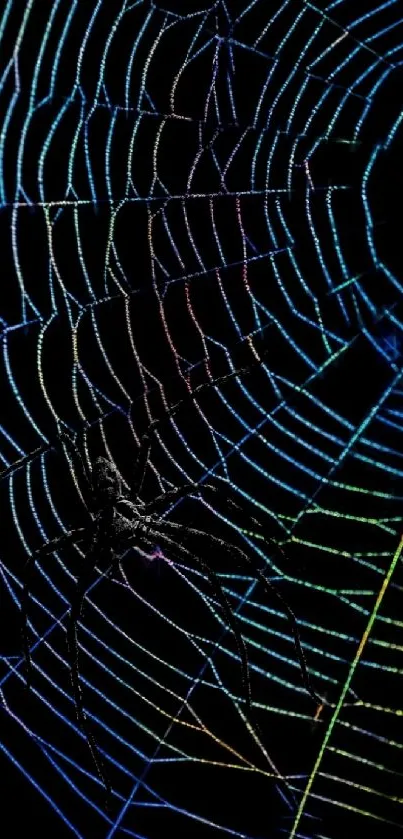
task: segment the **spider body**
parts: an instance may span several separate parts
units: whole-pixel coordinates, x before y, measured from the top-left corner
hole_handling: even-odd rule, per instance
[[[208,532],[168,520],[158,514],[158,510],[189,496],[197,497],[222,492],[217,486],[205,483],[200,484],[190,483],[168,490],[146,504],[140,498],[154,433],[161,422],[174,416],[186,401],[195,402],[200,392],[248,372],[262,362],[255,352],[255,360],[249,365],[199,385],[184,398],[169,408],[163,416],[151,422],[142,436],[131,489],[127,491],[116,467],[109,459],[100,456],[95,459],[89,474],[75,442],[64,432],[60,433],[54,446],[78,458],[82,477],[87,486],[86,496],[87,524],[48,542],[32,554],[27,561],[21,601],[22,636],[27,689],[31,682],[32,668],[28,638],[27,619],[30,586],[36,559],[40,555],[53,553],[60,548],[80,542],[88,545],[71,603],[67,632],[72,687],[77,719],[87,739],[98,775],[107,790],[107,807],[111,793],[110,784],[85,714],[80,683],[77,629],[87,590],[90,585],[97,566],[109,569],[108,576],[112,576],[115,569],[123,571],[120,560],[129,548],[137,549],[141,553],[154,551],[157,544],[163,552],[170,552],[186,561],[196,563],[209,582],[229,628],[234,634],[241,663],[244,699],[249,717],[253,717],[246,646],[237,620],[219,580],[207,557],[215,554],[217,549],[225,554],[237,565],[246,565],[255,575],[268,594],[277,598],[290,623],[305,689],[318,707],[323,702],[312,688],[301,644],[295,615],[275,586],[259,569],[254,561],[239,547]],[[46,447],[41,446],[30,455],[25,455],[1,474],[0,478],[6,477],[43,452]],[[244,513],[243,508],[224,493],[226,500],[234,511]],[[284,556],[282,549],[274,539],[266,536],[264,540]],[[264,531],[262,523],[253,516],[248,516],[256,529]]]
[[[30,586],[36,558],[41,554],[48,554],[68,544],[85,541],[88,545],[72,599],[67,629],[71,679],[77,719],[86,737],[99,777],[107,791],[106,805],[109,810],[111,789],[105,769],[85,714],[80,683],[77,629],[87,590],[91,583],[97,565],[108,569],[111,576],[117,567],[123,572],[120,562],[123,554],[131,547],[141,552],[154,550],[157,544],[187,561],[196,563],[208,579],[217,601],[220,605],[228,626],[234,634],[242,667],[242,682],[248,715],[253,718],[249,678],[247,651],[237,620],[216,574],[206,558],[207,548],[217,548],[228,555],[237,565],[245,564],[253,569],[259,581],[270,595],[274,593],[279,600],[292,626],[296,650],[305,686],[317,706],[322,702],[311,686],[294,614],[282,596],[242,549],[207,532],[162,518],[157,512],[160,507],[191,494],[218,493],[218,488],[209,484],[190,484],[167,491],[147,504],[140,500],[138,491],[125,492],[123,482],[114,464],[104,457],[97,457],[88,476],[83,460],[77,451],[89,492],[87,526],[73,530],[45,544],[28,558],[21,605],[22,629],[27,688],[31,683],[32,668],[27,631],[27,616]],[[143,472],[144,454],[140,449],[139,459]],[[236,502],[228,501],[236,510],[240,509]],[[148,451],[149,439],[145,443]]]
[[[151,527],[157,528],[161,519],[154,515],[144,515],[144,505],[140,500],[132,501],[129,496],[123,493],[123,483],[115,466],[104,457],[99,457],[95,460],[92,472],[92,487],[95,513],[93,517],[94,525],[105,530],[104,538],[109,550],[117,555],[131,544],[135,547],[136,542],[147,537]]]

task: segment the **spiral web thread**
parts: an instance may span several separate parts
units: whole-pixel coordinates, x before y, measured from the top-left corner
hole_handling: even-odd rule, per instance
[[[401,283],[393,249],[397,228],[387,200],[399,189],[399,172],[393,165],[403,117],[398,101],[403,29],[398,2],[372,3],[361,16],[353,3],[261,2],[193,6],[181,14],[173,3],[67,2],[15,4],[8,0],[0,19],[1,67],[0,194],[3,279],[1,309],[4,393],[0,448],[5,538],[1,554],[2,597],[12,619],[21,598],[23,560],[41,544],[83,523],[85,486],[71,455],[56,442],[61,430],[80,441],[88,467],[97,453],[111,458],[129,487],[140,440],[149,423],[200,384],[262,360],[251,372],[209,390],[157,426],[144,493],[150,497],[183,482],[217,480],[261,525],[237,514],[220,499],[197,502],[206,520],[226,522],[294,604],[312,679],[329,704],[315,711],[304,692],[287,622],[277,603],[269,603],[246,569],[231,569],[220,576],[248,646],[255,702],[269,743],[256,741],[248,726],[236,671],[239,664],[233,642],[202,573],[156,547],[152,562],[130,553],[122,582],[93,584],[79,630],[85,703],[111,776],[118,807],[114,822],[100,811],[99,785],[75,720],[66,660],[65,621],[82,551],[67,549],[39,563],[30,612],[35,683],[29,702],[24,695],[18,632],[2,641],[2,713],[11,730],[0,746],[76,836],[84,836],[89,816],[108,835],[152,836],[157,813],[192,836],[215,829],[221,835],[335,836],[335,817],[352,828],[394,831],[402,824],[400,758],[403,740],[399,694],[402,642],[400,557],[402,450]],[[169,591],[183,590],[201,616],[197,625],[161,596],[160,573]],[[268,790],[278,789],[279,815],[251,827],[251,816]],[[222,789],[222,816],[216,820],[203,793],[216,769]],[[209,703],[220,703],[234,726],[223,731],[204,714]],[[225,800],[226,778],[239,784],[244,823]],[[291,563],[285,568],[261,537],[265,531],[283,544]],[[191,808],[179,780],[182,766],[195,783]],[[132,568],[143,560],[148,584],[137,580]],[[304,754],[280,744],[306,742]]]

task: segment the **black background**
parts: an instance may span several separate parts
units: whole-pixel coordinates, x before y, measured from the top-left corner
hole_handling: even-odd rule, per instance
[[[310,169],[315,183],[349,185],[338,216],[344,257],[357,272],[377,314],[364,308],[360,321],[349,298],[351,321],[342,327],[333,300],[327,297],[318,255],[310,240],[305,210],[305,173],[296,170],[292,196],[283,201],[304,278],[317,295],[328,327],[351,343],[347,354],[312,385],[310,392],[357,427],[396,376],[401,356],[393,364],[376,347],[400,335],[381,314],[390,307],[398,321],[402,308],[399,289],[387,282],[370,257],[361,190],[363,174],[370,154],[401,107],[401,69],[394,70],[375,99],[359,145],[348,148],[331,137],[320,146]],[[273,783],[201,764],[189,771],[186,764],[161,777],[153,768],[153,778],[171,802],[260,838],[289,834],[291,820]],[[120,214],[114,237],[130,292],[130,316],[142,360],[162,384],[170,405],[186,395],[161,325],[157,295],[151,291],[146,200],[131,204]],[[84,3],[75,17],[54,95],[33,124],[23,158],[24,189],[34,205],[21,210],[17,237],[26,286],[44,318],[50,316],[51,303],[48,291],[48,247],[37,177],[38,149],[42,148],[45,124],[56,116],[62,100],[70,96],[79,44],[89,16]],[[19,289],[11,249],[17,155],[28,98],[28,85],[34,67],[48,4],[36,5],[18,65],[23,86],[8,137],[4,184],[9,199],[1,211],[2,268],[8,284],[2,294],[2,317],[9,326],[21,321]],[[111,214],[105,177],[105,140],[109,109],[100,107],[89,129],[93,183],[98,197],[94,200],[82,149],[75,167],[75,188],[90,203],[79,210],[89,275],[99,298],[102,298],[105,239]],[[310,773],[315,761],[331,712],[325,708],[319,723],[314,723],[315,707],[304,691],[295,695],[293,708],[306,717],[302,722],[290,716],[274,720],[261,713],[258,716],[266,745],[282,772]],[[395,210],[401,194],[401,149],[398,139],[389,150],[382,150],[370,194],[377,252],[397,277],[401,274],[399,213]],[[106,836],[105,822],[86,807],[78,796],[63,789],[32,739],[2,708],[1,742],[79,825],[84,837]],[[245,344],[238,344],[231,323],[216,313],[215,251],[206,231],[206,202],[188,200],[192,230],[200,231],[201,251],[206,267],[191,289],[199,321],[233,351],[234,364],[243,368],[254,360]],[[61,837],[72,832],[9,759],[1,754],[3,812],[8,812],[9,823],[4,836],[25,834],[27,829]],[[366,624],[361,614],[343,612],[343,605],[307,589],[280,583],[280,589],[298,615],[326,628],[329,624],[346,627],[354,641],[344,648],[344,662],[331,665],[327,701],[336,702]],[[381,718],[375,712],[346,708],[343,717],[350,725],[376,732],[368,747],[361,746],[359,733],[346,728],[339,733],[338,747],[388,766],[384,774],[377,773],[378,794],[401,798],[400,765],[386,753],[382,737],[401,742],[401,729],[394,716]],[[48,391],[59,413],[72,430],[79,431],[77,412],[66,383],[71,366],[70,328],[61,288],[54,284],[58,320],[49,328],[42,360]],[[139,370],[130,368],[130,351],[124,341],[124,296],[117,294],[97,310],[97,322],[113,368],[118,370],[133,401],[131,420],[139,436],[148,427]],[[190,619],[202,634],[208,631],[205,612],[197,598],[188,603],[186,589],[163,563],[150,569],[134,563],[129,555],[128,575],[134,588],[165,614]],[[255,54],[236,53],[235,86],[239,126],[232,126],[223,66],[230,67],[230,56],[223,55],[217,89],[221,96],[223,145],[231,148],[236,132],[252,122],[254,88],[270,63]],[[10,357],[18,385],[43,432],[55,440],[55,422],[43,399],[35,367],[39,322],[9,335]],[[184,283],[161,232],[154,234],[173,282],[163,301],[175,345],[191,365],[203,359],[203,347],[185,308]],[[347,838],[367,829],[371,821],[348,807],[366,809],[360,793],[353,787],[342,786],[346,807],[329,807],[325,800],[315,800],[316,823],[307,819],[301,825],[298,835]],[[319,586],[371,588],[371,580],[360,566],[341,556],[337,563],[318,563],[307,548],[290,547],[286,570],[292,576],[306,575],[307,580]],[[401,478],[384,473],[382,488],[378,483],[378,471],[347,458],[336,474],[338,480],[384,490],[385,499],[374,496],[354,500],[356,516],[400,516]],[[387,570],[399,536],[376,540],[379,533],[368,526],[350,533],[347,519],[330,526],[328,520],[318,518],[313,541],[348,552],[374,550],[382,555],[382,569]],[[213,828],[166,811],[136,808],[126,823],[141,836],[188,836],[197,839],[217,832]],[[261,757],[218,691],[197,688],[195,704],[212,726],[258,764]],[[192,161],[195,138],[186,127],[166,132],[159,156],[159,171],[171,195],[184,195],[187,153]],[[302,503],[251,472],[240,458],[230,456],[232,481],[269,508],[296,516]],[[96,600],[140,643],[156,631],[146,611],[137,606],[122,612],[122,592],[118,584],[101,581]],[[359,668],[352,686],[359,697],[394,708],[399,706],[399,652],[390,653],[390,664],[397,669],[397,677],[369,668]],[[269,270],[264,259],[251,268],[250,283],[255,294],[262,285],[261,301],[286,326],[296,344],[315,353],[304,323],[292,317],[282,295],[262,283]],[[65,211],[56,232],[55,251],[70,291],[84,305],[89,302],[78,262],[71,214]],[[85,512],[77,499],[60,448],[46,456],[52,494],[62,504],[63,520],[70,526],[82,525]],[[87,112],[95,93],[104,42],[120,5],[111,2],[97,20],[91,48],[87,51],[80,79]],[[304,363],[269,324],[260,343],[278,374],[296,383],[308,378]],[[118,411],[103,422],[116,462],[130,482],[138,449],[128,422]],[[174,49],[183,49],[182,31],[179,26],[165,53],[163,46],[147,81],[157,111],[163,113],[170,94]],[[41,442],[19,408],[3,367],[2,423],[11,430],[24,452],[33,451]],[[46,201],[61,201],[72,134],[66,129],[52,147],[46,170]],[[300,491],[310,497],[320,491],[321,503],[349,514],[353,497],[316,482],[283,462],[281,479],[292,486],[298,479]],[[53,724],[46,705],[26,696],[20,681],[10,679],[6,703],[47,736]],[[182,441],[166,424],[160,426],[172,459],[156,443],[152,454],[153,462],[167,480],[179,483],[172,459],[193,470],[192,480],[202,476],[191,466]],[[92,381],[120,401],[96,345],[89,316],[80,327],[80,346]],[[216,456],[209,435],[202,430],[192,401],[184,403],[179,427],[187,443],[211,466]],[[145,199],[152,174],[151,152],[156,134],[152,116],[138,134],[135,178],[138,195]],[[0,591],[1,650],[4,657],[20,653],[18,609],[5,590]],[[7,482],[3,481],[1,504],[6,563],[21,578],[24,555],[11,519]],[[140,20],[134,16],[109,64],[104,87],[113,103],[123,101],[120,67]],[[216,200],[221,240],[235,259],[237,233],[234,195],[229,191]],[[229,538],[230,531],[198,504],[186,500],[175,512],[175,519]],[[224,271],[232,305],[246,335],[253,328],[253,313],[247,309],[238,266],[228,266]],[[242,201],[247,228],[261,253],[273,247],[262,227],[261,202],[252,195]],[[126,116],[119,114],[111,166],[114,194],[123,194],[124,175],[119,154],[120,143],[124,162],[129,132]],[[237,425],[207,387],[200,395],[200,404],[216,427],[223,428],[230,438]],[[163,658],[171,655],[196,677],[202,662],[187,649],[175,650],[175,637],[153,638]],[[178,93],[177,108],[198,121],[205,91],[196,87],[196,75]],[[261,679],[251,676],[254,701],[289,708],[289,691],[276,684],[269,698]],[[275,406],[259,366],[248,374],[248,387],[268,412]],[[168,207],[172,229],[191,275],[192,255],[173,201]],[[233,382],[226,383],[223,391],[232,405],[253,425],[258,419]],[[88,420],[94,424],[88,438],[92,458],[103,452],[96,411],[82,390]],[[223,682],[240,692],[240,670],[216,655]],[[324,198],[318,192],[317,229],[324,250],[333,250],[331,232],[321,216]],[[386,811],[391,824],[382,823],[382,834],[392,836],[401,820],[398,802],[390,800]],[[401,571],[387,597],[387,615],[399,618]],[[160,9],[151,26],[155,36],[165,11],[188,14],[190,4],[155,4]],[[234,177],[233,192],[241,191],[248,178],[250,158],[240,158]],[[283,131],[294,91],[291,87],[275,117],[273,130]],[[227,37],[225,17],[221,8],[204,25]],[[216,377],[229,372],[223,353],[212,354],[212,368]],[[26,524],[31,547],[38,547],[42,539],[32,518]],[[384,427],[376,427],[377,443],[400,447]],[[150,469],[143,490],[148,501],[159,489]],[[7,31],[10,51],[21,17],[16,11]],[[276,162],[287,161],[292,137],[284,136]],[[150,398],[153,415],[161,415],[164,406],[156,388]],[[214,109],[211,107],[204,123],[205,138],[215,132]],[[287,401],[296,410],[306,411],[304,397],[294,392]],[[93,772],[84,743],[76,756],[77,763]],[[304,47],[304,28],[296,29],[291,55]],[[261,455],[256,440],[250,439],[244,451],[258,462]],[[256,16],[248,16],[238,34],[248,41],[248,27],[258,26]],[[307,302],[301,289],[293,288],[295,307],[303,312]],[[192,370],[192,387],[206,380],[203,365]],[[71,591],[56,568],[52,578],[67,596]],[[72,131],[80,111],[80,95],[70,110]],[[32,482],[40,495],[40,466],[32,466]],[[323,782],[323,798],[336,796],[330,779]],[[121,700],[117,681],[106,684],[118,705]],[[226,572],[225,558],[214,553],[215,570]],[[80,571],[66,548],[64,558],[75,575]],[[399,645],[400,626],[383,639]],[[35,591],[40,600],[50,596],[40,580]],[[26,493],[22,472],[17,474],[16,492]],[[45,651],[37,654],[45,669],[52,670]],[[199,188],[214,176],[201,169]],[[359,767],[360,783],[365,785],[367,768],[364,762]],[[45,96],[50,82],[45,73],[39,78]],[[302,519],[300,535],[309,533],[309,517]],[[50,67],[58,39],[48,43]],[[280,227],[279,248],[287,246],[287,237]],[[150,710],[149,728],[159,726]],[[247,527],[248,502],[240,526]],[[48,514],[45,501],[40,509],[44,522]],[[279,537],[270,521],[268,536]],[[345,90],[354,81],[346,75],[343,82]],[[339,28],[347,25],[340,10]],[[142,771],[133,758],[132,772]],[[296,10],[289,7],[290,27]],[[333,653],[331,638],[323,645]],[[209,547],[200,549],[212,561]],[[323,131],[326,131],[326,112],[323,108]],[[121,794],[130,795],[130,781]],[[66,692],[69,688],[67,673],[63,677]],[[135,103],[135,82],[130,95]]]

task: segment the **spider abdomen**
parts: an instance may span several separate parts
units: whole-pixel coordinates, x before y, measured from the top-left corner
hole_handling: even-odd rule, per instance
[[[109,504],[117,501],[122,492],[122,482],[119,474],[113,463],[105,458],[100,456],[95,461],[92,470],[92,480],[94,501],[97,509],[101,509]]]

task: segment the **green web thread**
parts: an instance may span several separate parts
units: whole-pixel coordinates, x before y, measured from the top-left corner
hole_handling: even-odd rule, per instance
[[[325,735],[324,740],[300,803],[298,810],[290,835],[289,839],[294,839],[308,798],[317,773],[332,733],[333,729],[338,717],[358,663],[370,634],[382,601],[395,569],[403,549],[403,535],[393,557],[390,567],[380,590],[372,612],[353,661],[350,668],[338,702]]]

